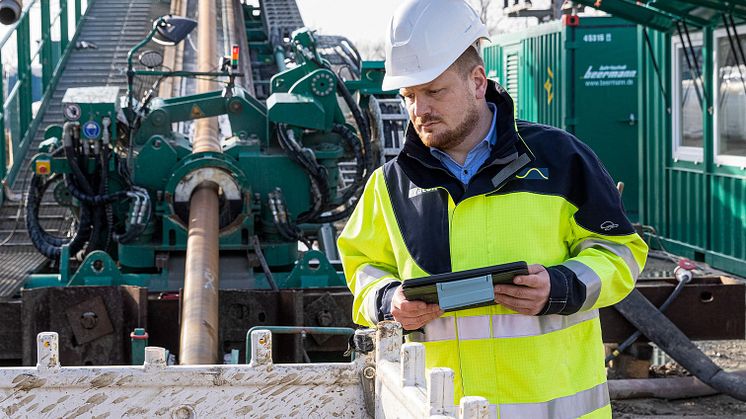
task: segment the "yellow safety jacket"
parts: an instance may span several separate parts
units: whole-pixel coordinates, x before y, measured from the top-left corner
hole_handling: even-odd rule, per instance
[[[503,88],[491,82],[486,99],[497,105],[497,141],[488,159],[467,186],[461,183],[435,159],[410,126],[404,148],[399,156],[374,172],[338,241],[348,285],[354,295],[353,318],[356,323],[370,327],[388,315],[391,294],[402,280],[517,261],[545,265],[551,276],[551,295],[542,315],[528,317],[498,305],[449,312],[425,326],[423,333],[408,334],[408,339],[423,342],[426,348],[426,367],[450,367],[455,373],[456,404],[462,396],[483,396],[490,402],[493,413],[502,418],[611,417],[598,308],[615,304],[631,291],[646,260],[647,247],[626,218],[615,184],[592,151],[570,134],[555,128],[513,119],[513,102]]]

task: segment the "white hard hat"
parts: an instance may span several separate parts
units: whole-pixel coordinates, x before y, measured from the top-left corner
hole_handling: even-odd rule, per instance
[[[393,90],[427,83],[435,79],[457,60],[462,53],[479,39],[488,37],[488,31],[475,10],[463,0],[407,0],[397,8],[391,20],[386,40],[385,76],[382,85],[383,90]]]

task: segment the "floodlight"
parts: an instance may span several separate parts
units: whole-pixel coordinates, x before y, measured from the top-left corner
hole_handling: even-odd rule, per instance
[[[175,45],[182,41],[197,25],[197,21],[188,18],[177,16],[167,15],[155,21],[154,28],[157,31],[153,37],[153,41],[162,45]]]

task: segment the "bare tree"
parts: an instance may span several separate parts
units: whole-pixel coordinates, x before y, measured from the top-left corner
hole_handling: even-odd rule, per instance
[[[468,0],[479,14],[481,20],[487,27],[490,34],[502,32],[499,27],[504,18],[502,13],[501,2],[492,0]]]
[[[489,7],[492,2],[491,0],[474,0],[473,2],[476,7],[477,11],[479,12],[480,18],[485,25],[489,28],[488,15],[488,11]]]
[[[368,60],[385,60],[385,47],[383,39],[377,39],[377,40],[355,43],[363,59]]]

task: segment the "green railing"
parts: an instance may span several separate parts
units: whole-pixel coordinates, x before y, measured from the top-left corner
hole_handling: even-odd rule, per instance
[[[20,170],[26,153],[33,140],[36,131],[72,48],[79,33],[78,29],[83,15],[93,0],[26,0],[21,17],[0,40],[0,96],[3,100],[3,107],[0,116],[0,180],[4,186],[0,190],[0,205],[4,198],[5,186],[10,186]],[[34,76],[38,77],[36,93],[34,89]],[[42,74],[33,74],[40,68]],[[35,96],[39,106],[34,106]]]

